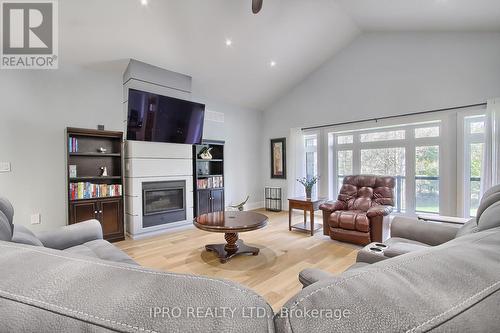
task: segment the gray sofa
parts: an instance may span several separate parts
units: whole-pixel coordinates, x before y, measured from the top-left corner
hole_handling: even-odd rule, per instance
[[[498,221],[498,217],[500,217],[500,185],[496,185],[487,190],[481,198],[479,206],[477,210],[476,217],[468,220],[464,219],[464,223],[457,222],[459,219],[451,217],[435,216],[426,216],[425,220],[405,217],[395,217],[391,225],[391,237],[382,243],[373,243],[369,244],[359,251],[357,257],[357,262],[373,263],[407,253],[424,249],[431,246],[436,246],[465,235],[499,226]]]
[[[130,332],[391,332],[417,332],[424,331],[447,332],[496,332],[500,326],[500,318],[497,314],[500,304],[500,213],[491,205],[483,214],[474,231],[439,245],[431,246],[371,264],[360,262],[337,277],[325,272],[310,270],[300,278],[308,282],[306,288],[290,299],[276,315],[263,298],[239,284],[209,277],[177,274],[146,269],[123,262],[115,262],[61,250],[12,242],[12,215],[0,213],[0,331],[13,332],[105,332],[109,331]],[[55,243],[40,237],[40,243],[68,249],[64,242]]]
[[[51,232],[35,235],[25,228],[17,228],[13,223],[13,208],[4,198],[0,204],[0,332],[221,332],[274,332],[273,310],[263,298],[251,290],[233,282],[209,277],[170,273],[141,268],[125,254],[111,244],[103,240],[99,222],[91,221],[70,226]]]
[[[0,197],[0,212],[6,222],[0,226],[0,240],[13,241],[11,242],[41,247],[45,247],[75,254],[106,260],[137,265],[130,257],[107,241],[103,239],[103,236],[101,224],[96,220],[92,220],[59,228],[55,230],[35,234],[25,227],[21,225],[13,225],[14,209],[11,203],[6,199]]]

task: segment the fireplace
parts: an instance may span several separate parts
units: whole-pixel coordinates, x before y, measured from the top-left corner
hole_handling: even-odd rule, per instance
[[[143,228],[167,224],[186,220],[186,180],[180,180],[178,181],[170,181],[148,182],[142,183],[143,197]]]

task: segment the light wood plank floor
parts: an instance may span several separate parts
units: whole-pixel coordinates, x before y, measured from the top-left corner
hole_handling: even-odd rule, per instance
[[[221,264],[213,253],[205,252],[204,245],[212,243],[224,243],[223,234],[206,232],[195,228],[141,240],[126,240],[115,244],[127,253],[142,266],[166,271],[211,276],[232,280],[247,286],[266,298],[270,305],[277,310],[291,297],[302,288],[298,280],[298,275],[301,270],[310,267],[320,268],[338,275],[355,262],[358,246],[333,241],[320,230],[312,237],[308,234],[296,231],[288,232],[288,212],[276,213],[258,210],[269,217],[269,226],[259,230],[238,234],[249,245],[261,248],[258,256],[236,256],[225,264]],[[298,211],[294,215],[294,222],[300,222],[304,215]],[[320,216],[316,216],[316,221],[321,222]]]

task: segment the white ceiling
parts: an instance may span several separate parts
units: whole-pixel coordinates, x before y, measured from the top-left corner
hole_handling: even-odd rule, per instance
[[[256,109],[264,109],[352,40],[362,30],[500,30],[500,0],[488,0],[265,0],[261,14],[251,14],[251,0],[150,0],[147,7],[142,6],[139,0],[59,0],[60,57],[62,64],[71,63],[100,68],[121,68],[128,57],[193,76],[195,94],[216,101]],[[225,45],[226,37],[233,41],[231,48]],[[276,67],[269,67],[270,60],[276,61]]]

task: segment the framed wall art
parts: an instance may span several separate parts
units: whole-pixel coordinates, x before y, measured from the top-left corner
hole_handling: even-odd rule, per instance
[[[271,178],[286,179],[286,138],[278,138],[276,139],[271,139]]]

